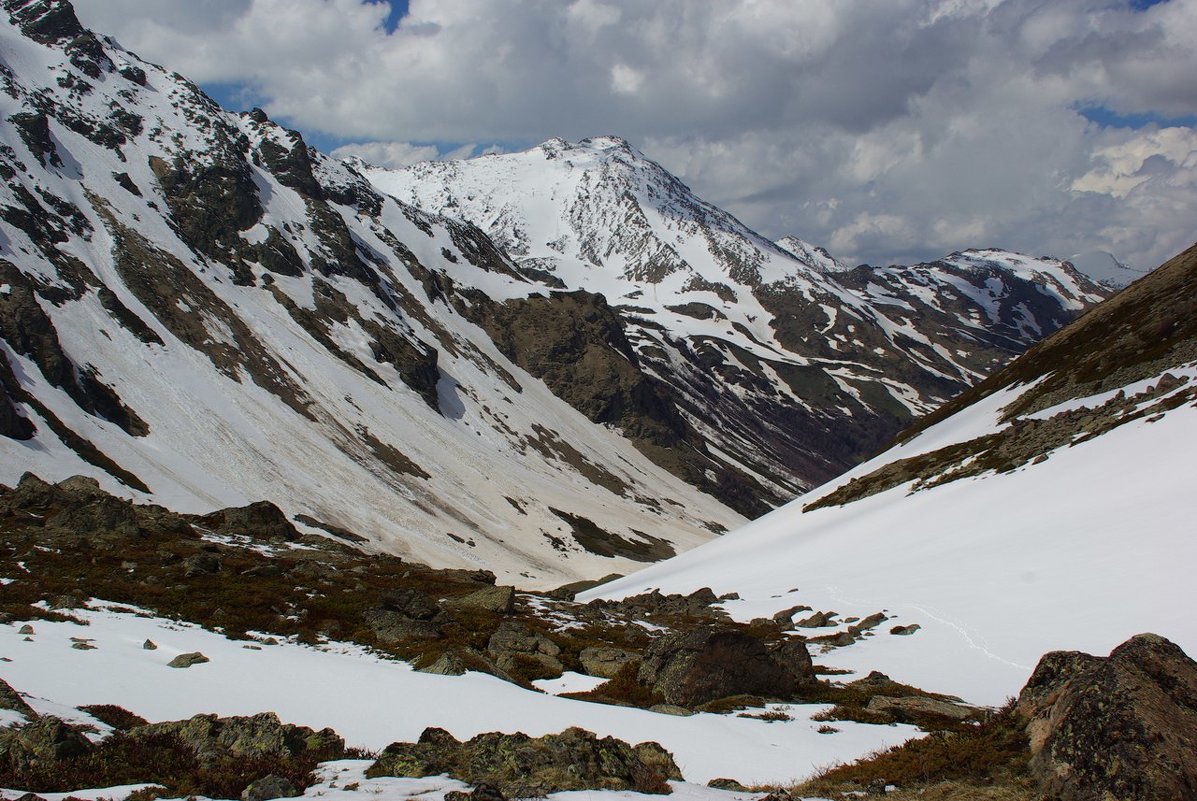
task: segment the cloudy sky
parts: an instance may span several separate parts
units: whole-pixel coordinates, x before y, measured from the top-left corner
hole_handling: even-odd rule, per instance
[[[323,149],[359,154],[380,165],[523,148],[555,136],[621,135],[703,195],[771,238],[791,233],[827,247],[844,261],[880,264],[929,258],[974,245],[1061,256],[1102,248],[1138,267],[1154,266],[1197,238],[1197,0],[530,0],[205,0],[74,0],[82,20],[143,56],[191,77],[232,110],[259,105]]]

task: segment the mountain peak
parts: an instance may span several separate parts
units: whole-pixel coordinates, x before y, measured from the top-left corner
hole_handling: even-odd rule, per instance
[[[10,18],[19,28],[22,34],[33,40],[43,44],[57,43],[84,35],[87,31],[77,18],[74,8],[68,0],[4,0],[4,10],[10,14]]]
[[[583,139],[578,144],[585,145],[602,150],[619,149],[629,151],[633,150],[630,144],[625,138],[614,135],[601,135],[603,136],[590,137]]]

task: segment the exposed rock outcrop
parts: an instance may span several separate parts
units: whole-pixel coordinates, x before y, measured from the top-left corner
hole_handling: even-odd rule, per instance
[[[508,796],[535,797],[567,790],[628,790],[658,794],[671,792],[666,780],[682,778],[671,755],[656,743],[648,742],[633,746],[612,737],[601,737],[580,728],[570,728],[560,733],[533,738],[523,734],[485,733],[461,743],[445,730],[430,728],[424,731],[417,743],[391,743],[367,772],[367,776],[417,777],[443,774],[476,785],[490,785]]]
[[[291,757],[307,754],[317,755],[322,759],[337,759],[344,753],[345,741],[331,729],[327,728],[317,731],[306,727],[282,723],[274,713],[266,712],[249,717],[239,716],[220,718],[213,714],[195,716],[187,720],[156,723],[135,728],[127,735],[133,738],[153,739],[162,735],[175,736],[204,763],[228,756],[241,757],[279,756]]]
[[[81,733],[58,718],[49,715],[40,717],[28,724],[17,728],[0,730],[0,766],[4,766],[8,771],[20,771],[46,763],[56,762],[85,754],[92,750],[93,746]]]
[[[1066,801],[1167,801],[1197,797],[1197,664],[1172,642],[1158,635],[1140,634],[1121,645],[1104,658],[1077,652],[1052,652],[1043,657],[1018,699],[1018,711],[1028,719],[1027,730],[1032,754],[1031,767],[1048,796]]]

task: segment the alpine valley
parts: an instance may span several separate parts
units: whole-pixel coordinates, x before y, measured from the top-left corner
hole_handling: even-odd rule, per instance
[[[1197,798],[1197,644],[1193,476],[1197,474],[1197,246],[1143,276],[1097,250],[1067,260],[972,248],[926,264],[851,267],[795,235],[772,242],[710,204],[620,137],[549,141],[525,151],[388,169],[323,154],[260,111],[226,112],[190,81],[83,27],[67,0],[0,0],[0,702],[0,799],[102,799],[306,797],[502,801],[506,798],[629,799],[671,792],[692,801],[787,801],[878,793],[892,799],[1084,800]]]
[[[26,469],[51,479],[92,474],[107,488],[189,512],[269,499],[310,530],[351,531],[375,548],[444,566],[486,566],[532,587],[618,572],[680,552],[769,509],[872,455],[897,431],[1107,294],[1062,263],[991,251],[969,252],[917,267],[845,270],[817,250],[793,241],[776,246],[692,195],[681,183],[617,139],[598,139],[574,146],[555,140],[526,153],[386,173],[329,159],[260,113],[225,113],[186,79],[158,68],[81,28],[65,4],[11,4],[4,35],[3,263],[4,433],[0,479],[12,484]]]

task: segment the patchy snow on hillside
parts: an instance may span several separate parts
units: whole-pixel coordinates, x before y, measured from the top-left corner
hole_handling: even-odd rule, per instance
[[[844,616],[864,616],[884,609],[889,618],[871,637],[815,657],[820,662],[861,672],[880,669],[896,680],[981,703],[996,704],[1020,689],[1043,652],[1060,649],[1104,653],[1136,633],[1151,631],[1171,639],[1191,654],[1197,651],[1197,587],[1191,572],[1197,561],[1197,498],[1192,489],[1197,471],[1197,411],[1190,405],[1119,426],[1097,438],[1051,452],[1047,460],[1004,474],[986,474],[911,493],[909,483],[841,506],[802,512],[802,506],[885,463],[974,438],[999,428],[996,413],[1019,393],[1009,389],[995,394],[814,492],[710,544],[582,595],[580,599],[625,597],[652,589],[685,593],[704,586],[742,596],[724,606],[733,617],[747,621],[800,603]],[[922,627],[911,636],[891,636],[890,627],[914,624]]]

